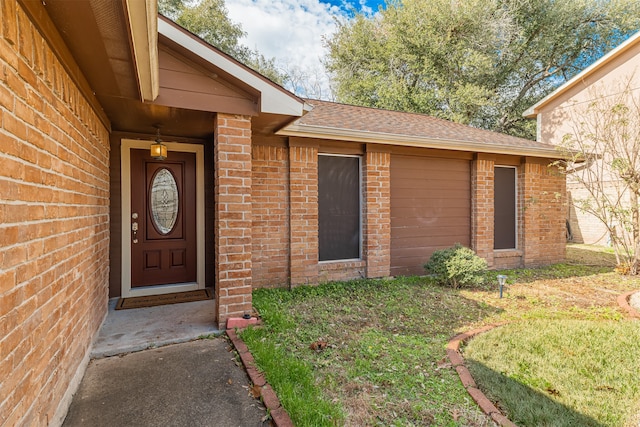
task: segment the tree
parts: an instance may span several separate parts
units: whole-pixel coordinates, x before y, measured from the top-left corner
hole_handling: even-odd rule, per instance
[[[158,5],[160,12],[180,25],[200,37],[204,40],[252,68],[278,84],[283,84],[287,77],[277,69],[274,58],[269,59],[265,57],[256,50],[252,50],[241,44],[240,40],[245,34],[240,24],[234,23],[229,19],[224,0],[202,0],[198,1],[188,0],[159,0]]]
[[[357,14],[353,19],[338,22],[337,32],[325,41],[329,52],[324,64],[333,77],[337,100],[360,105],[425,113],[474,126],[531,138],[535,135],[535,123],[522,118],[523,111],[621,41],[640,26],[640,4],[635,0],[574,0],[568,1],[538,0],[388,0],[387,8],[374,15]]]
[[[297,64],[290,64],[284,63],[282,67],[284,76],[284,85],[287,89],[304,98],[331,100],[335,100],[330,87],[330,82],[328,82],[328,76],[320,69],[314,69],[312,70],[301,67]]]
[[[572,131],[564,135],[560,149],[565,159],[558,163],[568,176],[568,180],[579,183],[586,191],[585,197],[574,197],[572,201],[575,207],[594,216],[604,224],[609,234],[619,268],[623,271],[634,275],[640,272],[640,94],[632,91],[628,83],[625,88],[614,96],[595,91],[589,96],[592,100],[584,107],[578,105],[571,110],[569,119]]]

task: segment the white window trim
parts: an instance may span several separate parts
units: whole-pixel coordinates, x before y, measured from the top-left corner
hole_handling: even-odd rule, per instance
[[[332,260],[317,261],[321,264],[352,262],[363,261],[363,206],[364,199],[363,196],[363,180],[362,176],[363,172],[362,167],[362,156],[360,155],[332,154],[334,153],[318,153],[318,156],[337,157],[341,157],[358,158],[358,165],[359,205],[359,258],[352,258]],[[318,256],[319,254],[319,239],[318,241]]]
[[[509,168],[515,170],[514,176],[515,194],[514,193],[515,201],[514,205],[515,223],[515,248],[494,249],[495,252],[507,251],[511,251],[518,250],[519,246],[519,228],[520,222],[518,214],[519,197],[518,178],[518,167],[510,165],[500,165],[494,164],[494,168]],[[495,205],[495,180],[494,182],[494,207]],[[495,218],[495,211],[494,216]],[[495,230],[494,233],[495,236]]]

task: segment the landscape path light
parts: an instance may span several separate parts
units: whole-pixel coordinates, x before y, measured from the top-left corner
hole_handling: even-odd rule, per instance
[[[503,296],[503,288],[506,282],[507,278],[507,276],[505,275],[497,275],[497,278],[499,285],[500,298],[504,297]]]

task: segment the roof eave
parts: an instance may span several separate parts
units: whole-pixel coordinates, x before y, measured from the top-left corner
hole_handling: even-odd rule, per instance
[[[227,73],[232,75],[260,93],[260,112],[299,117],[303,115],[305,104],[303,100],[253,71],[219,51],[200,39],[194,37],[184,29],[161,18],[158,18],[158,32],[180,46]]]
[[[158,13],[157,5],[157,1],[153,0],[124,0],[125,14],[128,20],[129,30],[132,48],[132,52],[141,100],[144,102],[151,102],[155,100],[159,93],[159,77],[157,17]]]
[[[460,151],[525,156],[555,159],[563,157],[561,153],[554,148],[512,147],[491,143],[481,143],[467,141],[442,139],[375,132],[370,132],[320,126],[292,124],[276,132],[277,135],[295,137],[316,138],[367,143],[372,143],[402,146]]]

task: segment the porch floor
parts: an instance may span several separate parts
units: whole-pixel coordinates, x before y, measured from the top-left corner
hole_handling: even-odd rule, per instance
[[[120,310],[114,310],[118,299],[114,298],[109,301],[108,313],[93,347],[91,354],[92,359],[100,358],[178,343],[190,341],[206,335],[222,333],[217,327],[215,311],[216,307],[215,300],[209,300],[144,308]]]

